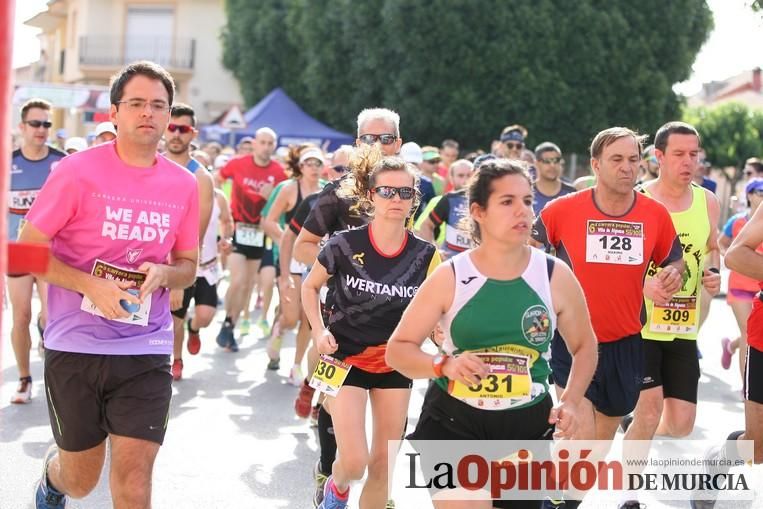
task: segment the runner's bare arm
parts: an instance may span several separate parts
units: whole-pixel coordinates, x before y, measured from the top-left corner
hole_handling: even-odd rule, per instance
[[[301,294],[303,309],[307,317],[311,327],[311,336],[315,346],[319,353],[333,353],[337,348],[336,341],[327,329],[324,323],[321,311],[319,294],[321,287],[325,285],[329,278],[329,275],[326,269],[320,262],[316,260],[308,276],[302,284]]]
[[[311,266],[317,258],[320,248],[319,246],[321,238],[303,227],[300,232],[295,242],[294,249],[294,258],[300,262]]]
[[[263,229],[268,236],[272,239],[274,243],[279,244],[281,240],[284,230],[279,223],[279,218],[289,207],[290,203],[295,200],[291,196],[296,194],[296,189],[292,184],[280,190],[262,223]],[[300,185],[296,180],[293,184]]]
[[[701,281],[706,290],[713,296],[717,295],[720,291],[721,278],[719,270],[720,264],[719,233],[717,227],[720,217],[720,205],[716,195],[705,189],[708,208],[708,216],[710,227],[710,233],[707,243],[707,248],[708,252],[706,256],[705,265]]]
[[[138,267],[138,271],[146,273],[146,279],[141,286],[140,291],[140,296],[141,300],[159,288],[178,289],[183,289],[192,285],[195,281],[198,262],[198,248],[194,249],[181,251],[172,251],[171,256],[171,263],[167,264],[158,264],[150,262],[145,262]]]
[[[131,315],[120,304],[120,300],[125,300],[133,304],[140,304],[138,297],[124,291],[133,286],[133,282],[121,282],[113,280],[102,279],[68,265],[52,255],[46,273],[34,275],[53,285],[77,292],[89,298],[103,314],[107,319],[126,318]],[[18,238],[19,242],[43,243],[49,243],[51,239],[32,224],[27,222]]]
[[[290,273],[290,265],[293,254],[295,241],[297,237],[291,229],[287,227],[284,231],[279,246],[279,264],[282,277],[289,277]]]
[[[234,230],[234,223],[227,198],[221,190],[216,189],[215,192],[216,198],[218,202],[218,207],[220,211],[219,220],[221,238],[231,238]]]
[[[200,212],[199,232],[200,246],[206,231],[210,221],[213,208],[213,202],[215,199],[215,190],[213,178],[209,171],[200,167],[195,174],[197,181],[197,186],[199,194],[199,214]]]
[[[758,281],[763,281],[763,255],[756,252],[757,247],[763,242],[763,207],[759,207],[750,220],[741,230],[737,236],[733,241],[726,255],[725,260],[727,267],[732,270],[752,278]]]

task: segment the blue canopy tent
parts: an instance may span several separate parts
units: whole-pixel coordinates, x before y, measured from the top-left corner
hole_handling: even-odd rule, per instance
[[[353,136],[335,130],[309,116],[279,87],[274,89],[257,104],[244,114],[246,124],[244,128],[232,130],[225,128],[218,124],[211,124],[200,128],[200,137],[202,141],[217,141],[223,144],[236,144],[242,138],[246,136],[253,136],[260,127],[270,127],[278,134],[277,146],[284,146],[306,142],[312,142],[331,151],[343,144],[351,144],[355,141]]]

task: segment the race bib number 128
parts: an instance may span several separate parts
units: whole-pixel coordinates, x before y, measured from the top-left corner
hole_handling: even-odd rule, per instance
[[[623,221],[603,220],[589,220],[587,224],[586,239],[586,261],[590,263],[601,263],[631,265],[641,265],[644,260],[644,243],[643,224]]]

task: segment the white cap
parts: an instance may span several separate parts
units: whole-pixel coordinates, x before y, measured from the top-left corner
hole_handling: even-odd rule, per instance
[[[97,137],[104,133],[113,133],[116,137],[116,130],[112,122],[106,121],[98,124],[95,129],[95,137]]]
[[[84,138],[80,137],[71,137],[66,140],[64,147],[64,151],[74,150],[77,152],[84,150],[88,148],[88,143]]]
[[[299,159],[300,164],[309,159],[317,159],[323,164],[325,164],[325,159],[323,154],[321,150],[317,149],[309,149],[302,154]]]
[[[423,156],[421,148],[417,143],[413,142],[407,142],[402,145],[400,151],[400,155],[406,162],[415,164],[419,164],[423,162]]]
[[[214,163],[214,168],[217,169],[221,168],[226,165],[231,158],[231,155],[223,153],[222,153],[215,158]]]

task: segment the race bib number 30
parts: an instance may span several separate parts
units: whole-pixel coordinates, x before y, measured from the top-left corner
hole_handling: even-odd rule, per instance
[[[239,245],[254,247],[264,247],[264,233],[258,226],[246,223],[236,223],[235,228],[236,241]]]
[[[91,274],[99,278],[123,281],[131,281],[135,283],[135,288],[139,288],[145,280],[145,274],[140,272],[124,269],[100,260],[96,259]],[[134,325],[147,326],[151,307],[151,295],[147,295],[140,307],[128,317],[115,319],[113,321]],[[82,301],[81,306],[81,310],[85,311],[98,316],[105,317],[91,300],[85,296]]]
[[[649,330],[653,332],[670,333],[691,334],[697,332],[698,328],[698,316],[696,302],[696,297],[690,296],[683,297],[675,297],[665,306],[654,305],[649,326]]]
[[[519,355],[492,353],[479,353],[477,354],[489,368],[489,374],[477,385],[469,386],[453,380],[449,384],[448,392],[454,397],[476,408],[488,410],[501,410],[527,403],[531,400],[531,392],[530,361],[529,357]]]
[[[643,224],[630,222],[606,220],[589,220],[587,224],[586,241],[586,261],[590,263],[601,263],[631,265],[641,265],[644,260],[644,237]]]
[[[352,366],[327,355],[322,354],[309,383],[310,386],[328,396],[335,397],[341,388]]]

